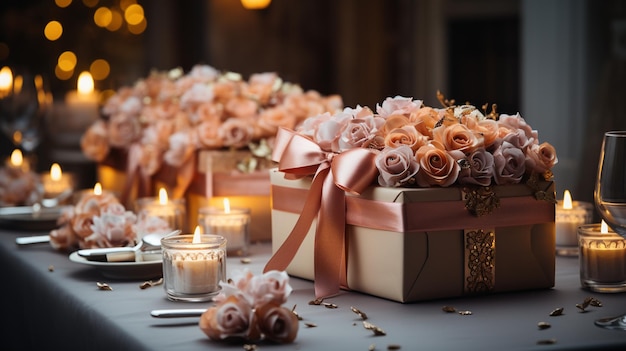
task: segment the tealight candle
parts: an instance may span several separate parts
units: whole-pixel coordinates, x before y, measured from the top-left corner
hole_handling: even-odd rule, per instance
[[[574,256],[578,255],[578,249],[577,228],[581,225],[590,223],[592,221],[593,207],[592,203],[577,201],[573,201],[569,190],[565,190],[562,205],[557,205],[555,215],[555,222],[556,236],[555,240],[556,246],[556,253],[565,256]]]
[[[168,299],[175,301],[182,301],[199,302],[211,300],[221,289],[219,282],[226,280],[226,240],[223,236],[202,234],[198,226],[193,234],[185,234],[165,237],[161,241],[163,260],[163,267],[164,287]]]
[[[80,73],[77,82],[77,90],[68,92],[65,101],[68,108],[68,116],[72,124],[89,125],[94,122],[99,118],[99,94],[94,88],[94,82],[90,73],[85,71]]]
[[[580,253],[579,257],[580,269],[580,280],[582,286],[596,292],[626,292],[626,239],[609,229],[603,220],[601,224],[589,224],[580,226],[578,230],[580,245]]]
[[[160,188],[158,197],[144,197],[136,200],[136,211],[138,216],[149,216],[161,218],[167,222],[172,230],[178,229],[183,230],[185,229],[186,208],[184,199],[169,199],[167,192],[164,188]],[[139,236],[143,236],[140,233]]]
[[[68,173],[64,173],[58,163],[53,163],[48,174],[44,174],[41,176],[44,189],[44,198],[53,198],[58,196],[62,193],[69,190],[70,192],[73,188],[73,175]]]
[[[14,149],[11,154],[7,162],[7,166],[11,169],[13,169],[17,171],[28,172],[30,171],[30,166],[27,159],[25,159],[20,149]]]
[[[229,255],[240,256],[244,256],[248,255],[249,237],[250,210],[246,208],[231,208],[228,198],[224,198],[224,208],[222,209],[215,207],[203,207],[198,210],[198,225],[202,227],[205,233],[217,234],[226,238],[228,242],[227,249]]]

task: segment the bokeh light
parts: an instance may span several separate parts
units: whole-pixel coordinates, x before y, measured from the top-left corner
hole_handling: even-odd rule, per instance
[[[124,17],[126,21],[129,25],[139,25],[144,19],[144,12],[143,7],[137,4],[133,4],[128,6],[124,12]]]
[[[66,71],[73,71],[75,67],[77,62],[77,58],[75,54],[73,52],[69,51],[65,51],[59,56],[57,65],[61,70]]]
[[[99,0],[82,0],[83,4],[88,7],[91,8],[92,8],[98,5]]]
[[[63,28],[60,22],[56,21],[52,21],[48,22],[44,29],[44,35],[48,40],[53,41],[54,41],[60,38],[63,32]]]
[[[139,24],[133,25],[129,23],[128,24],[128,29],[130,33],[138,35],[144,32],[147,26],[147,22],[145,18],[143,18],[143,19]]]
[[[102,27],[107,27],[111,23],[113,15],[110,9],[106,7],[99,7],[94,13],[94,22],[97,26]]]
[[[93,79],[98,80],[103,80],[107,78],[109,76],[110,72],[110,66],[108,62],[106,60],[102,59],[98,59],[93,61],[90,67],[89,71],[91,72]]]
[[[55,0],[55,3],[58,7],[63,8],[67,7],[68,6],[72,3],[72,0]]]
[[[112,18],[110,24],[105,27],[110,31],[116,31],[120,29],[123,24],[123,18],[122,13],[118,10],[120,9],[112,8],[111,11]]]

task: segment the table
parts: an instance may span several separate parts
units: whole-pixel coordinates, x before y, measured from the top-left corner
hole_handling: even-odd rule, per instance
[[[399,345],[402,350],[541,350],[625,349],[626,345],[626,332],[600,329],[593,324],[594,319],[626,312],[626,294],[596,294],[580,288],[577,258],[556,257],[556,287],[550,289],[418,302],[403,304],[355,292],[346,292],[325,301],[337,304],[336,310],[308,304],[314,298],[313,283],[293,277],[290,281],[294,290],[285,306],[294,307],[303,320],[296,340],[293,344],[280,345],[264,342],[257,344],[258,350],[367,350],[374,344],[376,350],[386,350],[389,345]],[[141,290],[141,280],[130,281],[105,279],[97,269],[70,261],[67,253],[55,251],[47,244],[16,246],[15,239],[20,236],[46,234],[41,232],[0,229],[0,270],[3,281],[1,298],[2,350],[243,350],[243,343],[223,343],[209,340],[197,326],[198,318],[157,319],[150,316],[150,310],[174,308],[207,308],[211,303],[188,303],[168,301],[161,285]],[[258,243],[251,246],[251,263],[246,264],[237,258],[228,258],[227,272],[247,268],[259,274],[272,251],[269,243]],[[386,336],[374,336],[372,332],[363,328],[359,317],[349,309],[352,305],[367,314],[370,322],[385,330]],[[591,295],[603,302],[603,307],[590,307],[583,314],[574,306]],[[471,315],[442,312],[443,305],[472,311]],[[97,290],[96,282],[107,282],[113,291]],[[565,308],[562,316],[550,317],[549,313],[560,306]],[[537,325],[541,320],[550,323],[552,327],[541,331]],[[547,346],[536,342],[554,338],[557,342]],[[317,327],[306,327],[304,322],[314,323]]]

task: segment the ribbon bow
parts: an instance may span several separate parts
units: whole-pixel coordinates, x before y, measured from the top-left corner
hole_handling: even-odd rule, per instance
[[[378,173],[374,163],[376,155],[370,150],[365,148],[355,148],[338,154],[322,150],[318,144],[303,135],[281,128],[276,135],[276,142],[272,157],[278,164],[278,169],[286,174],[286,178],[299,178],[310,175],[314,175],[302,212],[290,234],[266,264],[264,271],[275,270],[285,270],[292,260],[308,232],[313,220],[317,218],[317,224],[314,243],[314,278],[316,298],[327,297],[337,294],[341,286],[346,286],[345,239],[346,214],[345,193],[358,194],[373,182]]]

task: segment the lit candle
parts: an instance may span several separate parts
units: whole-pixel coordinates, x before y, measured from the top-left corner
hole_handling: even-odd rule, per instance
[[[147,197],[136,199],[136,209],[138,216],[145,217],[159,217],[166,221],[171,229],[174,230],[178,229],[183,230],[185,229],[185,224],[186,208],[184,199],[169,199],[167,192],[164,188],[160,188],[158,197]]]
[[[222,236],[202,234],[199,225],[192,234],[169,236],[162,239],[164,287],[168,298],[175,301],[191,301],[195,302],[208,301],[220,291],[219,282],[225,280],[226,272],[226,261],[225,240]]]
[[[580,243],[580,277],[582,286],[597,292],[622,292],[626,291],[626,239],[609,229],[603,220],[601,224],[593,224],[583,225],[579,227],[578,232]]]
[[[199,209],[198,214],[198,224],[201,225],[206,233],[216,234],[225,237],[227,241],[227,249],[229,255],[244,256],[248,255],[249,238],[250,210],[246,208],[231,208],[228,198],[224,198],[224,209],[213,207],[204,207]]]
[[[578,201],[573,201],[569,190],[565,190],[562,205],[556,207],[555,220],[556,238],[555,236],[556,250],[557,254],[567,256],[574,256],[578,254],[578,250],[577,229],[579,225],[590,223],[592,219],[593,207],[591,203]]]
[[[5,66],[0,71],[0,97],[3,97],[9,94],[10,94],[13,84],[13,75],[11,70],[9,67]]]
[[[47,198],[51,198],[55,197],[68,190],[73,189],[73,176],[70,174],[62,172],[61,166],[57,163],[53,163],[50,169],[49,174],[42,175],[42,181],[44,188],[44,196]]]
[[[22,150],[16,149],[14,150],[13,150],[8,160],[8,166],[9,168],[17,171],[28,172],[30,169],[30,165],[26,162],[21,151]]]
[[[94,82],[90,73],[85,71],[86,72],[81,72],[77,81],[77,90],[68,92],[65,99],[68,110],[68,116],[72,125],[86,126],[96,121],[99,117],[98,106],[99,108],[99,93],[94,88]]]

